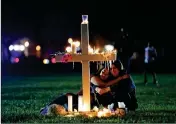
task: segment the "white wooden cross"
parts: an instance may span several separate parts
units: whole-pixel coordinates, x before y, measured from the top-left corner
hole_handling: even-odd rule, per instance
[[[88,19],[88,15],[82,15],[81,32],[81,45],[82,53],[80,54],[76,54],[73,50],[71,54],[72,58],[71,60],[68,60],[68,62],[81,62],[82,64],[82,78],[83,96],[83,111],[90,111],[91,107],[90,106],[91,101],[90,103],[90,67],[89,62],[92,61],[101,61],[116,60],[116,53],[114,53],[108,56],[108,58],[103,56],[102,54],[89,54],[89,34]],[[56,62],[60,62],[63,56],[64,55],[57,55],[56,58]]]

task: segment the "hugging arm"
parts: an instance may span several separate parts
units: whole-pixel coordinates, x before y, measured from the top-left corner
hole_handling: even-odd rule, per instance
[[[106,87],[106,82],[104,82],[97,76],[93,76],[91,79],[91,83],[99,87]]]
[[[129,77],[128,73],[127,75],[122,76],[115,79],[107,82],[103,82],[99,77],[95,76],[94,75],[91,79],[91,83],[99,87],[108,87],[117,83],[121,80],[124,79],[129,78]]]
[[[101,95],[110,91],[113,91],[114,87],[116,90],[116,86],[113,84],[118,84],[118,83],[120,80],[129,78],[129,75],[126,75],[119,77],[113,80],[106,83],[102,81],[97,77],[93,78],[93,80],[91,80],[92,83],[98,86],[98,87],[95,88],[95,91]],[[99,88],[101,87],[106,87],[104,88]]]

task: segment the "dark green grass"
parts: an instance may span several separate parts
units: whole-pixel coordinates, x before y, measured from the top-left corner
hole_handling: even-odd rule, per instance
[[[152,84],[151,76],[149,76],[150,80],[148,85],[146,86],[143,85],[143,78],[142,74],[136,74],[132,75],[136,84],[137,88],[137,96],[139,104],[139,109],[137,110],[135,115],[130,112],[124,119],[120,119],[117,117],[103,118],[97,119],[99,118],[92,118],[92,119],[80,117],[71,118],[59,117],[44,117],[39,114],[39,109],[43,107],[50,101],[60,94],[67,92],[71,92],[76,93],[80,89],[81,85],[81,74],[74,74],[69,76],[63,75],[54,76],[50,77],[14,77],[3,77],[1,85],[1,100],[2,98],[1,105],[1,118],[3,123],[7,122],[16,123],[29,123],[27,122],[34,123],[62,123],[66,122],[75,123],[81,123],[85,122],[94,123],[135,123],[165,123],[163,122],[170,123],[176,123],[176,75],[158,75],[160,86],[159,88]]]

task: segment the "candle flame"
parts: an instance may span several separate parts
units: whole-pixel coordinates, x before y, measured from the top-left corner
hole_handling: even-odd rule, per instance
[[[75,44],[76,47],[79,47],[80,46],[80,42],[79,41],[76,41],[72,43]]]
[[[68,43],[72,44],[73,40],[74,39],[70,38],[68,39]]]
[[[72,49],[69,45],[67,48],[66,46],[66,50],[68,53],[72,51]]]

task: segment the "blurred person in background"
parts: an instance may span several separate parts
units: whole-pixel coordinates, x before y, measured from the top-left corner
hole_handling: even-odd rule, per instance
[[[146,85],[148,80],[147,78],[147,74],[148,72],[152,73],[153,81],[153,83],[157,85],[158,87],[159,85],[158,81],[157,79],[155,70],[156,64],[157,53],[156,50],[153,45],[149,42],[148,43],[147,47],[145,47],[144,62],[144,84]]]

